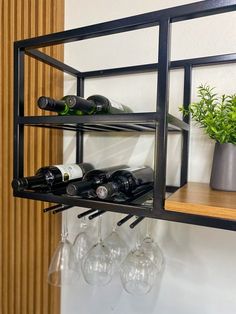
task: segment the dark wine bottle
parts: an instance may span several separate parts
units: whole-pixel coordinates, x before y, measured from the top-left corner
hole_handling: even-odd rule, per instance
[[[71,180],[82,178],[85,173],[93,168],[92,164],[84,163],[79,164],[75,164],[57,165],[43,167],[37,170],[34,176],[25,177],[17,179],[13,179],[12,184],[13,189],[18,191],[25,190],[31,190],[52,191],[57,190],[61,191],[61,189],[67,185]]]
[[[153,171],[150,167],[144,166],[146,167],[133,168],[115,171],[111,175],[108,183],[101,185],[97,187],[96,192],[98,198],[103,199],[109,199],[117,195],[122,195],[130,197],[136,189],[142,185],[148,184],[153,182]]]
[[[132,112],[130,108],[126,106],[109,99],[103,96],[99,95],[93,95],[85,99],[81,97],[72,95],[68,95],[67,97],[66,95],[66,102],[68,106],[71,110],[79,110],[85,114],[91,115],[100,113],[101,114],[112,114],[125,113]]]
[[[69,108],[66,102],[66,98],[67,96],[64,97],[60,100],[56,100],[52,98],[44,96],[42,96],[38,99],[37,104],[40,109],[41,109],[58,113],[60,115],[83,115],[82,111],[81,111],[77,109],[76,110],[72,109]]]
[[[115,171],[119,169],[125,169],[129,167],[126,165],[118,165],[120,166],[115,166],[107,168],[99,169],[94,169],[87,172],[84,176],[82,180],[73,182],[68,184],[67,189],[66,187],[67,194],[72,195],[70,196],[80,195],[85,192],[89,192],[91,195],[91,190],[95,191],[93,192],[96,197],[95,189],[100,185],[107,182],[111,174]]]

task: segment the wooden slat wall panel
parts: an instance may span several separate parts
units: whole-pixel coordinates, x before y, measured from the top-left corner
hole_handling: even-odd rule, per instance
[[[42,213],[42,209],[50,204],[13,198],[11,188],[13,157],[13,41],[63,30],[64,26],[64,0],[0,0],[1,23],[0,32],[0,97],[1,101],[0,108],[0,314],[7,314],[55,314],[60,313],[60,290],[49,286],[46,281],[49,262],[53,252],[60,238],[61,220],[59,215],[50,216]],[[62,162],[62,135],[59,131],[55,131],[36,128],[25,127],[25,175],[32,175],[36,169],[42,166]],[[25,103],[27,107],[25,114],[30,115],[41,114],[34,103],[40,95],[47,95],[60,98],[63,92],[63,74],[26,56],[25,72],[26,76],[25,85]],[[63,47],[57,46],[43,49],[51,55],[63,60]]]

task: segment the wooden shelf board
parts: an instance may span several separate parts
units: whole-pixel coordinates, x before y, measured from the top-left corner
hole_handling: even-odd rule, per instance
[[[205,216],[225,219],[236,220],[236,192],[229,192],[212,190],[208,184],[202,183],[198,183],[190,182],[185,185],[173,194],[167,199],[165,203],[165,207],[167,211],[171,211]]]

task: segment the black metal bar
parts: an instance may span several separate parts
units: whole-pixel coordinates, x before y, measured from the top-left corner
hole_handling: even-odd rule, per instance
[[[169,62],[170,40],[170,20],[163,20],[160,24],[159,34],[158,59],[159,67],[158,76],[157,99],[157,110],[160,114],[159,124],[156,128],[155,141],[155,151],[154,153],[156,157],[154,171],[154,211],[156,212],[164,207],[165,194],[166,172],[166,165],[167,143],[167,129],[168,125],[167,121],[168,107],[168,103],[169,71]]]
[[[154,131],[148,126],[141,126],[137,124],[138,125],[131,124],[127,124],[123,123],[119,125],[118,124],[114,125],[116,124],[103,125],[105,124],[98,125],[91,127],[90,125],[86,125],[85,127],[92,128],[99,130],[108,131],[112,131],[117,132],[115,131],[125,132],[138,131],[136,132],[147,131]]]
[[[185,67],[185,65],[191,65],[194,67],[208,66],[224,64],[228,64],[236,62],[236,53],[226,54],[204,57],[186,59],[171,61],[170,64],[170,70],[180,69]],[[150,72],[157,72],[159,67],[159,63],[150,63],[152,64],[147,64],[130,66],[117,68],[105,69],[91,71],[83,72],[82,73],[85,78],[103,77],[117,75],[124,75],[141,73]]]
[[[189,125],[185,120],[184,122],[170,114],[167,114],[167,120],[168,124],[172,127],[174,126],[180,129],[182,129],[188,131],[189,131]]]
[[[65,124],[59,125],[57,125],[53,124],[55,125],[39,124],[35,125],[27,124],[26,126],[34,127],[45,128],[52,129],[56,129],[63,130],[72,131],[74,132],[78,130],[78,127],[74,126],[70,125],[72,126],[66,126]]]
[[[24,115],[24,51],[20,50],[15,44],[14,47],[14,145],[13,174],[14,178],[23,177],[24,171],[24,126],[18,123],[18,117]]]
[[[93,126],[89,125],[84,126],[91,130],[95,130],[95,131],[99,129],[103,131],[117,132],[118,131],[124,131],[124,128],[119,126],[109,125],[111,124],[107,125],[102,125],[104,124],[100,125],[102,126],[98,125]]]
[[[140,204],[143,202],[139,202],[140,198],[146,195],[151,191],[153,190],[153,183],[152,183],[145,185],[141,186],[137,189],[136,190],[132,196],[128,198],[129,199],[124,202],[121,203],[125,204]]]
[[[127,216],[123,218],[119,221],[117,222],[117,226],[121,226],[122,225],[134,216],[135,215],[128,214]]]
[[[22,40],[17,42],[17,47],[21,48],[40,47],[76,41],[123,32],[158,25],[162,19],[167,19],[173,22],[211,15],[216,14],[233,11],[236,9],[236,4],[234,0],[213,0],[209,1],[202,1],[190,4],[142,14],[112,21],[65,31],[33,38]]]
[[[84,79],[83,72],[82,74],[81,72],[82,76],[78,75],[77,77],[77,81],[76,84],[77,82],[76,92],[77,96],[84,97]]]
[[[98,132],[96,131],[103,132],[117,132],[121,131],[121,128],[118,127],[118,128],[108,125],[102,125],[104,124],[99,125],[95,125],[85,124],[87,125],[83,125],[84,129],[89,131],[93,131]]]
[[[130,228],[132,229],[138,225],[145,217],[141,217],[137,218],[134,222],[130,224]]]
[[[177,191],[180,187],[181,186],[171,186],[167,185],[166,188],[166,192],[173,193]]]
[[[82,163],[83,161],[83,146],[84,148],[83,142],[84,134],[83,130],[81,130],[76,132],[76,163]],[[79,96],[83,97],[84,95],[84,78],[82,77],[77,77],[77,96]]]
[[[44,63],[49,65],[72,76],[73,76],[77,77],[83,75],[79,71],[68,65],[38,50],[34,49],[30,49],[25,51],[26,54],[36,59],[37,60],[44,62]]]
[[[43,209],[43,211],[44,213],[52,210],[56,209],[62,205],[60,204],[56,204],[58,205],[54,205]]]
[[[234,53],[230,53],[232,54],[226,54],[209,56],[205,57],[193,58],[180,60],[174,61],[171,62],[171,68],[182,68],[186,65],[190,65],[194,67],[210,66],[215,65],[225,64],[234,63],[236,60],[236,54]]]
[[[177,212],[168,211],[168,209],[160,211],[161,213],[148,210],[141,206],[127,205],[112,203],[104,202],[100,202],[93,200],[85,200],[71,197],[67,197],[55,195],[48,193],[37,193],[29,191],[20,192],[14,191],[14,196],[29,199],[41,200],[42,201],[67,204],[75,206],[93,208],[97,210],[101,209],[102,210],[111,211],[120,213],[136,215],[142,217],[147,217],[154,218],[171,221],[211,227],[223,229],[236,231],[236,220],[229,220],[211,217],[199,216],[197,215],[185,214]]]
[[[182,132],[182,143],[181,162],[181,166],[180,185],[182,186],[187,183],[188,175],[188,162],[189,142],[189,132],[188,132],[184,130]],[[191,99],[191,93],[192,73],[192,68],[190,65],[186,65],[184,71],[184,94],[183,105],[184,109],[188,109]],[[189,125],[190,119],[189,115],[183,115],[183,118],[184,122],[188,123]]]
[[[117,128],[109,127],[109,125],[102,125],[104,126],[99,125],[89,126],[91,125],[86,125],[82,124],[78,125],[60,124],[62,125],[54,124],[49,125],[47,124],[35,124],[37,125],[31,124],[26,124],[25,126],[44,128],[55,129],[70,131],[74,132],[78,131],[87,132],[153,132],[155,131],[155,127],[154,125],[152,126],[148,124],[144,127],[143,125],[142,129],[132,128],[128,129],[128,127],[126,128],[121,128],[123,127]],[[169,124],[168,128],[168,132],[171,133],[178,133],[183,132],[178,127],[170,126]],[[183,129],[188,129],[185,125]]]
[[[96,209],[92,209],[88,210],[82,213],[77,215],[77,216],[79,219],[84,217],[98,210]]]
[[[76,163],[82,163],[83,161],[83,131],[81,130],[82,131],[77,131],[76,134]]]
[[[166,12],[166,17],[170,18],[171,22],[175,22],[196,18],[203,17],[211,15],[224,13],[228,12],[233,11],[236,9],[236,4],[234,0],[211,0],[207,1],[201,1],[194,3],[181,6],[174,7],[169,9],[165,9],[169,12]],[[163,16],[165,15],[164,13]]]
[[[153,63],[151,64],[147,64],[130,66],[122,67],[117,68],[105,69],[90,71],[82,72],[83,76],[87,79],[87,78],[102,77],[118,75],[122,75],[122,74],[126,75],[142,73],[149,72],[158,71],[158,65],[157,63]]]
[[[189,224],[215,228],[236,231],[236,221],[234,220],[223,219],[217,218],[198,215],[188,214],[178,212],[168,211],[168,209],[166,209],[158,216],[158,220],[159,219],[176,222]]]
[[[145,113],[131,113],[127,114],[99,115],[89,115],[79,116],[75,115],[61,116],[31,116],[19,117],[18,123],[23,124],[38,124],[47,123],[51,124],[55,123],[59,123],[82,124],[82,123],[89,124],[96,124],[103,123],[101,124],[118,123],[155,123],[159,118],[159,113],[153,112],[149,112]],[[185,125],[185,123],[182,124]]]
[[[61,205],[61,206],[54,210],[53,211],[52,213],[55,214],[59,213],[73,207],[74,206],[66,205]]]
[[[76,132],[74,131],[78,131],[105,132],[152,132],[154,131],[154,127],[151,128],[150,126],[142,127],[138,128],[134,127],[127,127],[129,126],[123,127],[115,127],[108,125],[107,126],[103,125],[104,126],[98,125],[91,126],[89,125],[68,125],[64,124],[58,125],[38,124],[40,125],[27,124],[26,126],[37,127],[66,130]],[[175,128],[170,128],[169,132],[180,132],[180,130]]]
[[[82,130],[84,131],[99,132],[107,132],[111,130],[105,127],[103,127],[100,125],[93,125],[85,124],[87,125],[82,124],[84,125],[80,125]]]
[[[149,112],[145,113],[141,113],[119,114],[110,115],[76,116],[34,116],[18,117],[18,123],[27,125],[28,124],[34,125],[41,124],[85,124],[85,126],[92,127],[93,124],[97,125],[101,123],[102,125],[106,125],[109,127],[110,123],[114,124],[114,123],[118,124],[130,123],[137,124],[142,123],[144,126],[146,122],[148,128],[148,125],[154,126],[158,123],[160,116],[160,112]],[[177,127],[181,129],[189,130],[189,125],[183,121],[180,120],[169,114],[168,115],[168,121],[170,121],[171,125]]]
[[[128,131],[136,131],[140,132],[141,130],[141,132],[146,131],[153,131],[152,129],[150,130],[150,127],[142,125],[136,124],[137,125],[131,124],[122,124],[122,126],[119,126],[120,130],[125,132]],[[112,125],[110,126],[114,126],[116,125]],[[118,127],[117,124],[116,127]]]
[[[88,217],[89,219],[90,220],[91,220],[105,213],[107,211],[103,210],[99,210],[98,212],[93,214]]]
[[[131,214],[140,216],[151,215],[150,210],[145,207],[146,206],[141,206],[136,204],[134,205],[109,202],[100,201],[96,199],[82,199],[75,197],[70,197],[66,195],[57,195],[49,193],[42,193],[30,191],[14,191],[14,197],[20,197],[24,198],[56,203],[65,204],[82,207],[93,208],[100,210],[105,210],[110,211],[111,209],[115,212],[118,212],[126,214]]]

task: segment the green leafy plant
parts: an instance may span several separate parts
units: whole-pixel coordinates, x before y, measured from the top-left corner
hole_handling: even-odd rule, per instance
[[[236,94],[230,95],[226,95],[218,96],[210,86],[205,84],[198,87],[198,92],[199,102],[191,103],[187,110],[182,107],[179,109],[186,115],[191,115],[193,120],[199,126],[205,130],[206,134],[208,134],[210,138],[220,143],[229,143],[236,144]]]

